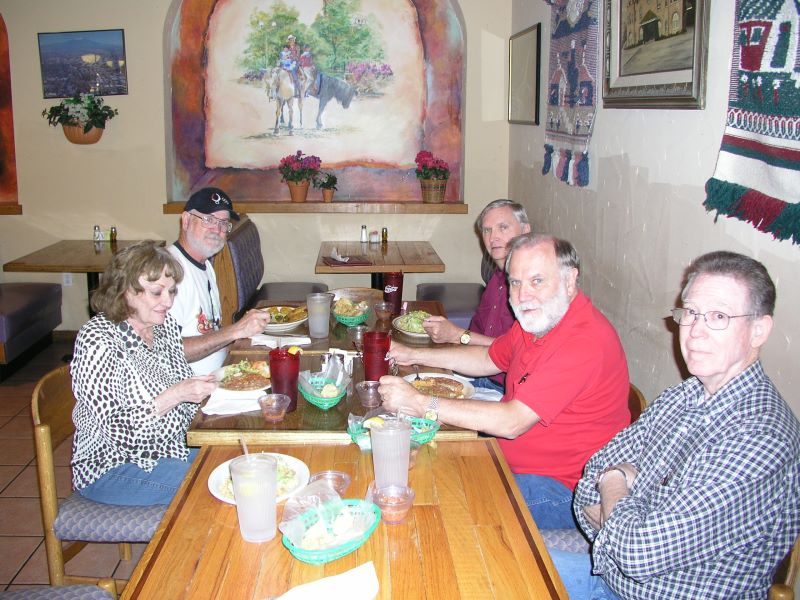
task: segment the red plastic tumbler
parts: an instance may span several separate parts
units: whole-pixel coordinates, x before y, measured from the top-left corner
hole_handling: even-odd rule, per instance
[[[299,353],[289,353],[285,348],[277,348],[269,351],[269,363],[271,374],[271,379],[272,393],[277,394],[286,394],[291,400],[286,412],[294,411],[297,406],[298,380],[299,375],[300,357]]]
[[[403,287],[403,272],[388,272],[383,274],[383,278],[384,292],[383,297],[385,301],[390,303],[392,315],[399,315],[401,310]]]

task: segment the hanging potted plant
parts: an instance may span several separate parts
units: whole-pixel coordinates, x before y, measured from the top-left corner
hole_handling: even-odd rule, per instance
[[[334,191],[337,189],[336,184],[338,180],[337,176],[329,172],[321,174],[319,177],[315,178],[313,184],[315,188],[321,188],[324,202],[328,203],[332,202]]]
[[[118,114],[118,110],[104,104],[103,98],[90,94],[77,94],[71,98],[66,98],[56,105],[44,110],[42,114],[52,126],[62,125],[65,137],[72,143],[81,144],[94,144],[102,137],[106,122]]]
[[[431,152],[427,151],[419,151],[415,158],[416,167],[416,175],[420,182],[423,202],[428,203],[439,203],[443,202],[447,184],[450,172],[448,163],[440,159],[433,156]]]
[[[281,159],[278,169],[282,176],[282,180],[288,185],[292,202],[305,202],[309,187],[312,181],[318,176],[321,164],[320,158],[312,155],[303,155],[299,149],[295,154],[287,156]]]

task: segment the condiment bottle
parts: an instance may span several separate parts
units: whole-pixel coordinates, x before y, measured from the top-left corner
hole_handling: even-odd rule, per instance
[[[385,227],[383,227],[381,233],[381,241],[384,245],[388,243],[388,229]]]
[[[362,224],[361,228],[360,241],[365,244],[368,240],[367,226]]]
[[[110,233],[109,237],[111,242],[114,243],[117,241],[117,230],[115,226],[110,227]]]
[[[103,234],[101,230],[99,225],[94,225],[93,232],[93,240],[96,241],[103,241]]]

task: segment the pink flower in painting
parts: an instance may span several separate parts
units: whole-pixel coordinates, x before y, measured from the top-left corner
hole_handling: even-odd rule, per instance
[[[294,182],[311,181],[318,175],[321,167],[321,161],[319,157],[312,155],[303,155],[299,149],[295,154],[287,156],[281,159],[277,170],[281,173],[283,181],[290,181]]]
[[[449,178],[450,172],[448,163],[441,159],[434,157],[431,152],[423,150],[418,153],[415,158],[415,162],[417,166],[416,171],[417,178],[422,179],[436,179],[445,180]]]

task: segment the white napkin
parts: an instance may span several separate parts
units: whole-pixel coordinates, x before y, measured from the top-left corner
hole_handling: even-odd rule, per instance
[[[265,394],[265,390],[243,391],[234,391],[224,390],[217,388],[211,395],[206,405],[201,408],[202,412],[209,415],[228,415],[260,410],[257,400],[261,396]]]
[[[489,401],[498,401],[502,399],[503,395],[501,392],[494,390],[486,388],[475,388],[474,395],[470,399]]]
[[[313,582],[296,586],[279,597],[279,600],[317,600],[322,597],[328,600],[372,600],[377,596],[379,589],[379,583],[373,562],[370,561],[338,575],[326,577]]]
[[[311,339],[306,336],[276,336],[264,334],[256,334],[250,338],[252,345],[259,345],[274,348],[280,347],[286,345],[295,345],[299,346],[311,343]]]
[[[347,262],[349,261],[349,257],[339,255],[338,251],[336,247],[334,247],[331,252],[330,257],[331,258],[337,261],[343,262]]]

